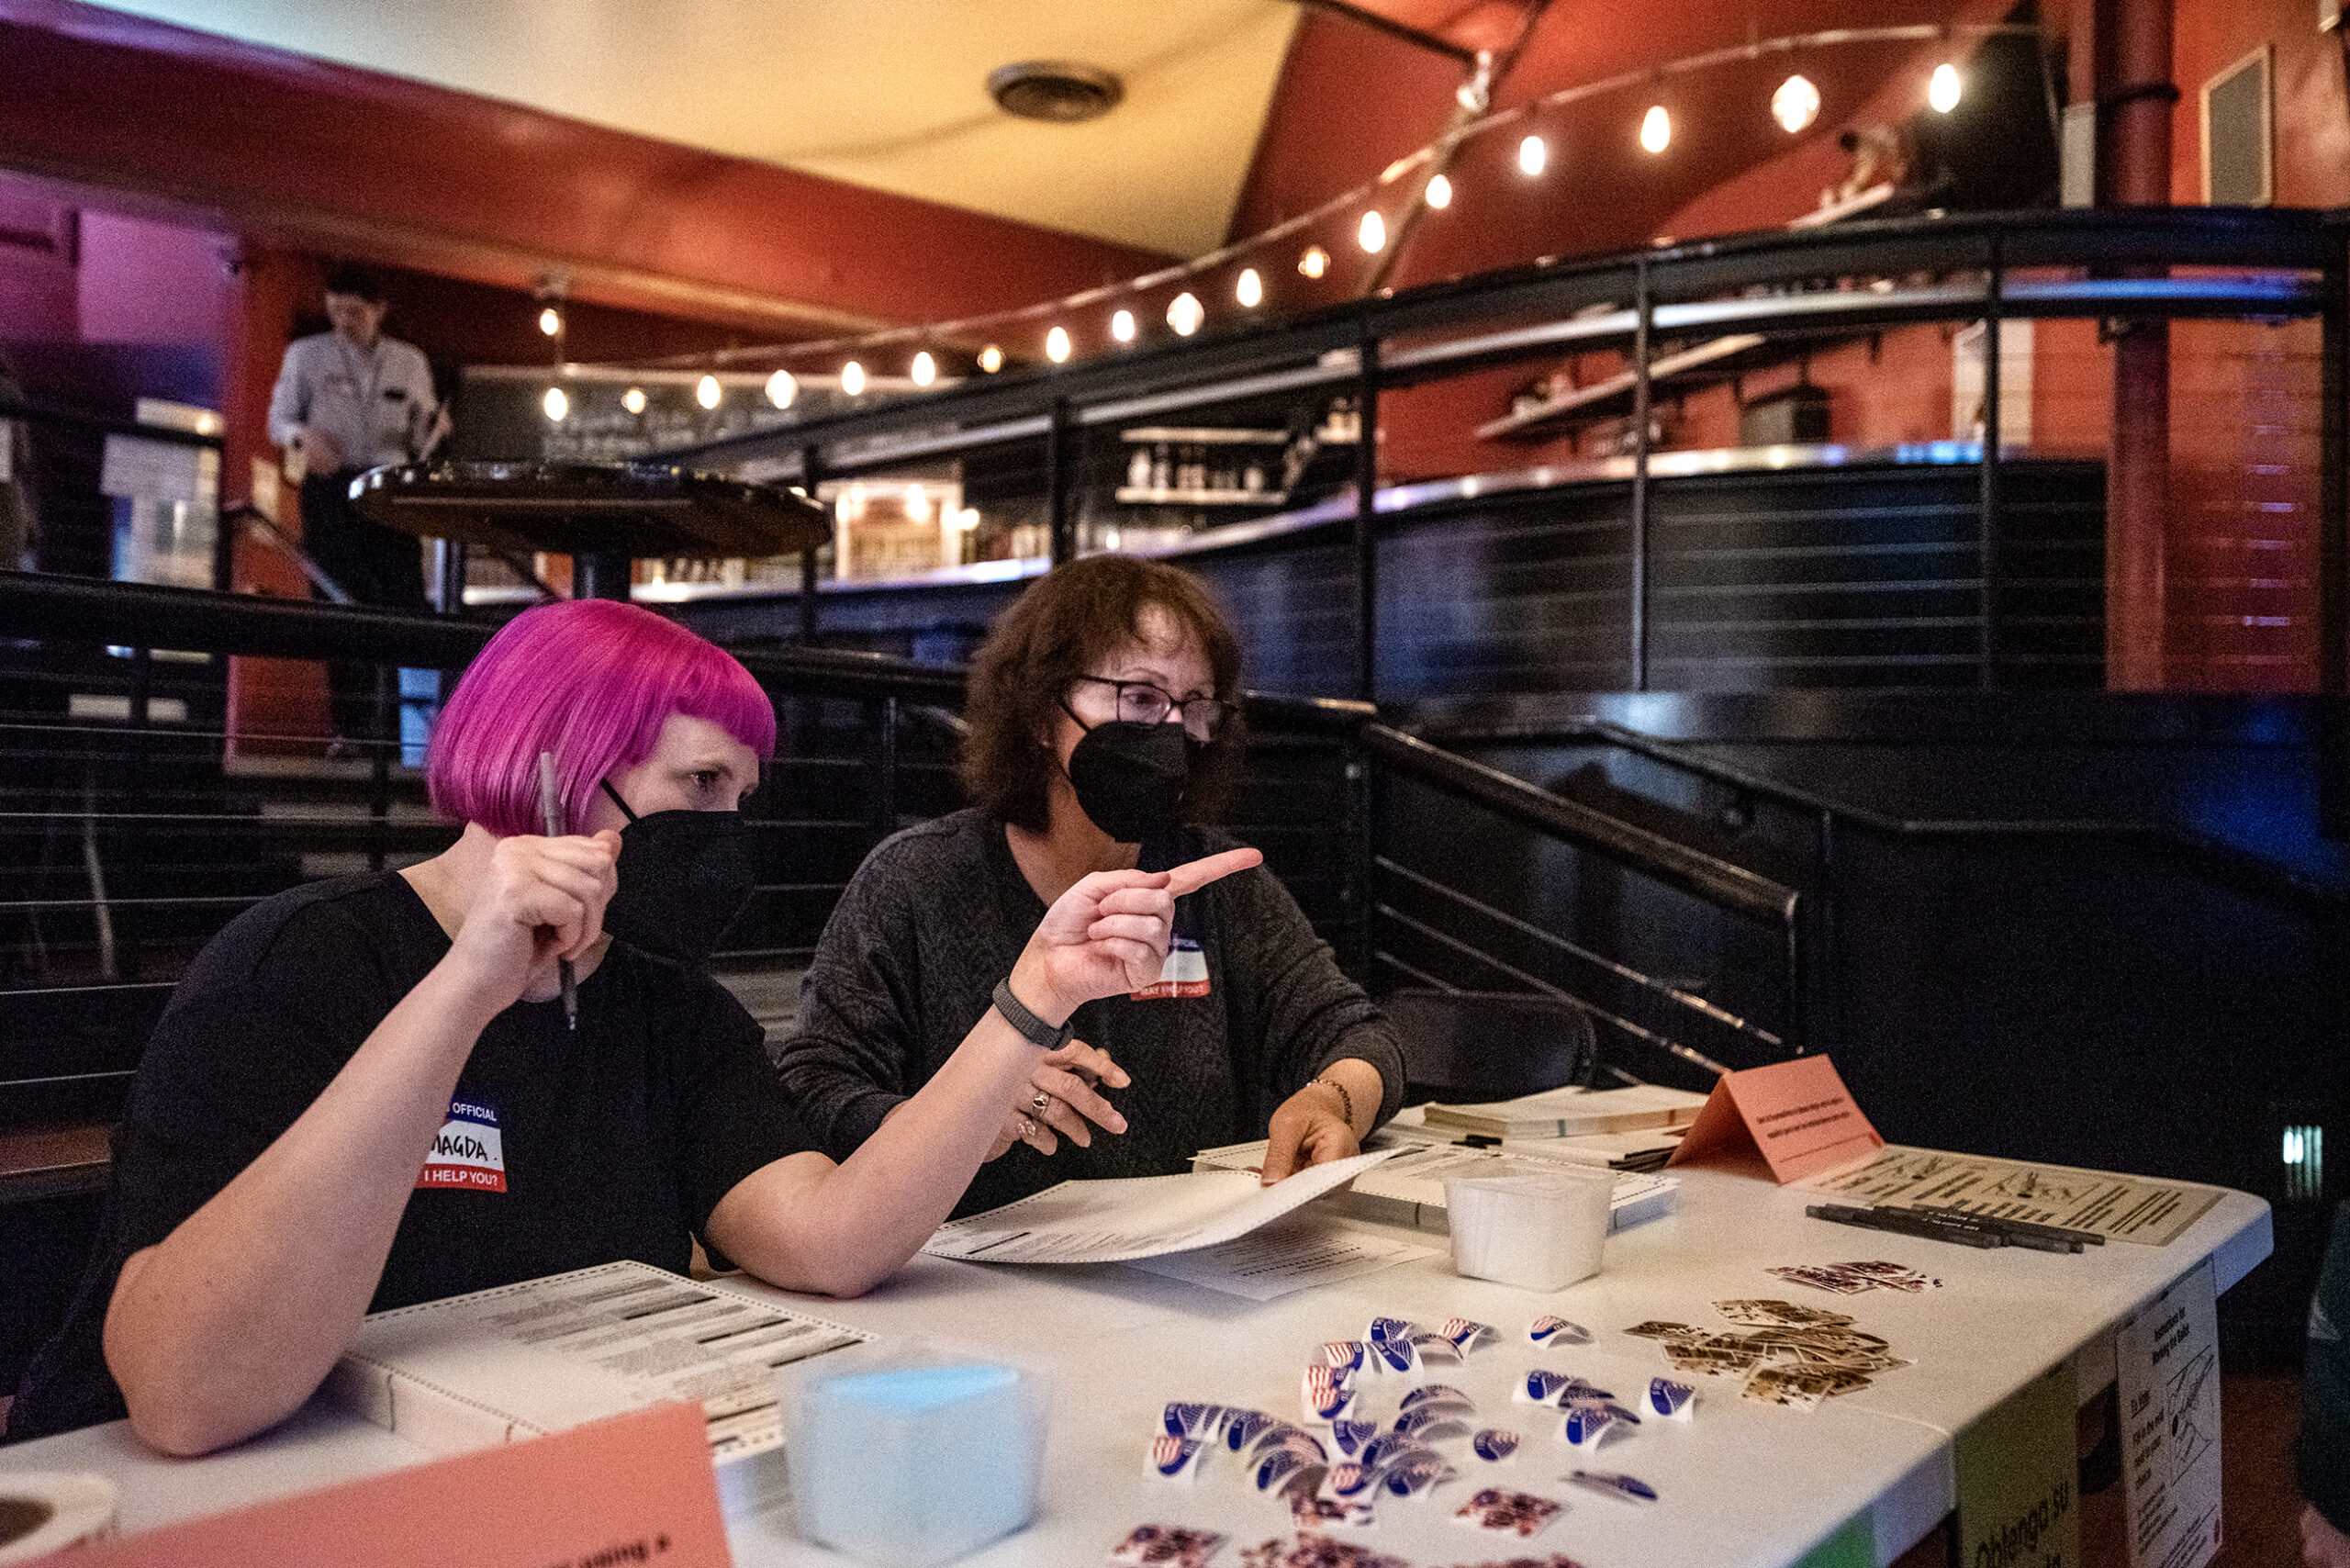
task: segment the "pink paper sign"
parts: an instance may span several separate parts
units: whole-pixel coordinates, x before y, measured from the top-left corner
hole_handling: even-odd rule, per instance
[[[1712,1165],[1764,1174],[1782,1185],[1871,1152],[1885,1143],[1855,1103],[1827,1056],[1813,1056],[1723,1076],[1668,1163],[1673,1166]]]
[[[702,1409],[675,1402],[573,1428],[229,1512],[171,1525],[43,1559],[57,1568],[731,1568]]]

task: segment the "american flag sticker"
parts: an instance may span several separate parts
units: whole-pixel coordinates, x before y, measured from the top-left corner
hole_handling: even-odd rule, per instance
[[[488,1193],[505,1193],[507,1186],[498,1115],[495,1104],[481,1097],[461,1095],[452,1099],[448,1117],[438,1133],[415,1186],[420,1190],[465,1190]]]

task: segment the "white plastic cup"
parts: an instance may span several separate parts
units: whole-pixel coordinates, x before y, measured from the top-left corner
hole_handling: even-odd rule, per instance
[[[780,1375],[793,1505],[801,1535],[885,1568],[926,1568],[966,1554],[1024,1526],[1033,1515],[1045,1437],[1046,1393],[1043,1381],[1029,1371],[977,1358],[950,1357],[921,1345],[878,1361]]]
[[[1457,1273],[1539,1291],[1554,1291],[1600,1271],[1615,1182],[1609,1173],[1561,1172],[1450,1177],[1445,1182],[1453,1264]]]

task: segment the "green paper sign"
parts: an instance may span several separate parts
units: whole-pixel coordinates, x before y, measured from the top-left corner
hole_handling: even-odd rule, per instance
[[[2069,1361],[2037,1379],[1960,1434],[1954,1445],[1958,1548],[1951,1568],[2077,1568],[2080,1559],[2075,1439],[2075,1376]]]

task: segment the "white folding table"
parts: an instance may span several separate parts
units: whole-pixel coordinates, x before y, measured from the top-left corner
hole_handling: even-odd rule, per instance
[[[1148,1473],[1144,1452],[1167,1401],[1185,1398],[1258,1407],[1295,1419],[1301,1367],[1324,1340],[1360,1337],[1371,1316],[1473,1318],[1497,1327],[1502,1340],[1434,1377],[1463,1387],[1479,1404],[1478,1424],[1516,1429],[1526,1440],[1508,1466],[1460,1458],[1463,1477],[1418,1500],[1385,1499],[1361,1543],[1429,1567],[1535,1552],[1564,1552],[1590,1568],[1646,1568],[1660,1562],[1728,1568],[1784,1568],[1855,1518],[1865,1518],[1878,1564],[1890,1563],[1953,1509],[1954,1436],[2049,1369],[2071,1361],[2084,1400],[2112,1379],[2114,1328],[2207,1260],[2222,1292],[2269,1253],[2271,1216],[2264,1201],[2230,1191],[2167,1248],[2116,1242],[2076,1255],[1971,1249],[1807,1218],[1804,1193],[1721,1172],[1690,1170],[1674,1214],[1611,1238],[1601,1275],[1548,1295],[1454,1276],[1438,1236],[1330,1219],[1438,1246],[1438,1255],[1262,1304],[1115,1265],[1026,1269],[918,1259],[886,1285],[853,1303],[776,1296],[895,1340],[915,1337],[1037,1368],[1053,1382],[1052,1416],[1038,1515],[1030,1528],[967,1560],[978,1568],[1098,1563],[1135,1524],[1178,1522],[1225,1530],[1239,1548],[1290,1533],[1287,1507],[1252,1492],[1235,1457],[1219,1451],[1195,1484],[1169,1484]],[[1807,1413],[1740,1399],[1735,1381],[1702,1378],[1694,1422],[1650,1422],[1592,1456],[1578,1455],[1553,1436],[1558,1417],[1507,1400],[1506,1389],[1534,1365],[1577,1373],[1628,1397],[1668,1368],[1656,1344],[1620,1332],[1649,1318],[1723,1327],[1713,1301],[1760,1295],[1844,1311],[1914,1363]],[[0,1469],[95,1470],[119,1483],[126,1531],[384,1471],[433,1456],[317,1400],[279,1429],[218,1456],[178,1462],[147,1452],[121,1422],[0,1450]],[[1562,1499],[1567,1512],[1524,1544],[1472,1532],[1449,1518],[1472,1484],[1502,1485]],[[1768,1267],[1867,1259],[1904,1262],[1942,1282],[1930,1291],[1834,1295],[1782,1282]],[[729,1536],[744,1567],[845,1561],[792,1536],[785,1509],[734,1520]],[[1662,1495],[1652,1507],[1618,1502],[1560,1484],[1577,1465],[1638,1474]],[[1592,1329],[1592,1345],[1539,1350],[1524,1339],[1528,1321],[1549,1312]],[[1371,1385],[1373,1413],[1391,1416],[1401,1383]]]

